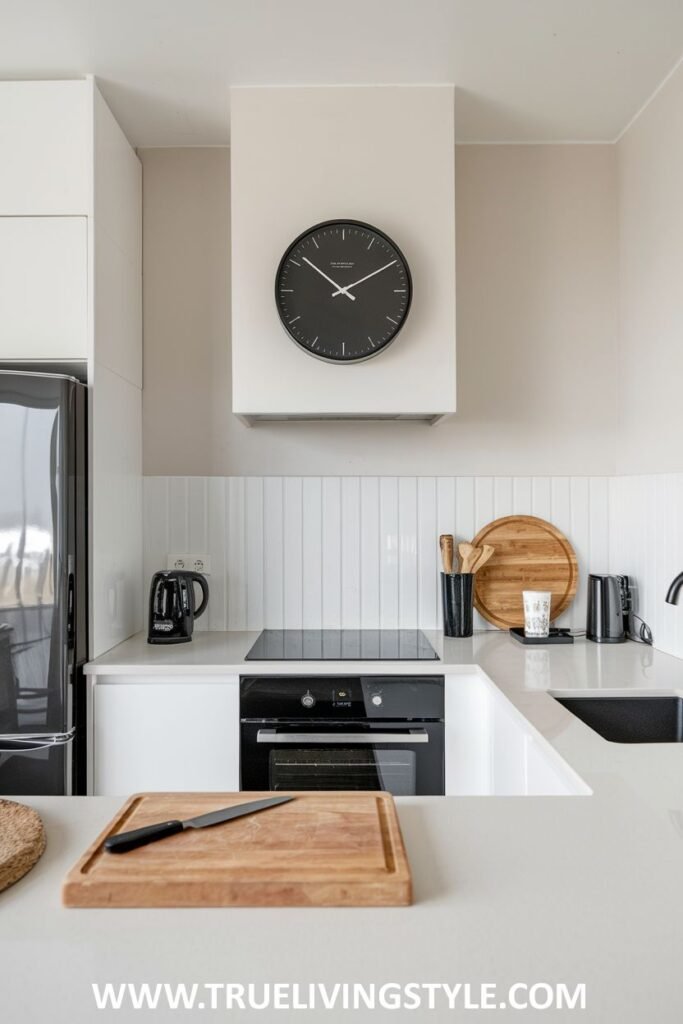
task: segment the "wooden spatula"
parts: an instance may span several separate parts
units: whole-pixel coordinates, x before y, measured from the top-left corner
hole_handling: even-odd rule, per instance
[[[475,573],[479,571],[488,561],[494,553],[495,549],[494,546],[485,544],[480,548],[476,549],[479,553],[475,563],[474,564],[471,571]]]
[[[462,560],[461,569],[461,573],[471,573],[473,570],[473,566],[479,556],[480,549],[476,548],[471,543],[459,543],[459,552]]]
[[[439,542],[442,558],[443,570],[445,574],[450,574],[457,570],[457,558],[456,561],[456,568],[454,568],[454,539],[452,535],[448,534],[440,535]]]

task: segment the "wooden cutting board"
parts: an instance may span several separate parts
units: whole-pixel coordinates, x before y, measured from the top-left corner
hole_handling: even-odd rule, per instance
[[[578,564],[572,545],[562,532],[550,523],[534,516],[516,515],[497,519],[480,530],[472,543],[477,546],[490,543],[495,549],[493,556],[475,576],[474,606],[489,622],[503,629],[524,626],[522,590],[551,591],[551,620],[557,618],[572,602],[576,593],[578,581]]]
[[[63,887],[63,903],[69,907],[369,906],[409,905],[412,901],[411,877],[393,797],[386,793],[302,793],[291,802],[211,828],[187,831],[120,855],[103,850],[104,839],[114,833],[171,819],[186,819],[203,813],[273,795],[269,793],[145,793],[132,796],[68,874]]]
[[[31,869],[45,850],[46,844],[45,830],[37,812],[25,805],[0,798],[0,891],[15,883]]]

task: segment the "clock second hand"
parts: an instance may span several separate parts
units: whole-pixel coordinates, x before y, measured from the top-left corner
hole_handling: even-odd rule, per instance
[[[333,297],[339,294],[343,293],[348,295],[348,291],[349,289],[353,288],[379,273],[387,269],[398,261],[394,260],[389,263],[358,280],[344,287],[337,285],[337,291],[333,293]],[[354,298],[356,297],[349,295],[349,297]]]
[[[335,282],[306,257],[303,257],[303,261],[305,262],[313,269],[317,272],[338,290],[334,295],[344,293],[350,300],[355,301],[355,296],[349,294],[346,289]]]

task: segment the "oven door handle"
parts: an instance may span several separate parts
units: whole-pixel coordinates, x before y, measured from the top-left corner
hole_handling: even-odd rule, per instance
[[[383,732],[369,733],[365,732],[325,733],[303,732],[305,733],[279,732],[274,729],[259,729],[257,733],[257,744],[294,744],[298,745],[313,744],[337,744],[348,743],[370,745],[385,745],[401,743],[408,744],[425,744],[429,742],[429,735],[425,729],[410,730],[406,733],[387,733]]]

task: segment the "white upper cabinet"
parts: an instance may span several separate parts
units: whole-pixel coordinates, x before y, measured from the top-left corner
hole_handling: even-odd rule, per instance
[[[86,359],[88,344],[88,316],[87,217],[25,217],[0,217],[0,352],[3,359],[32,360]]]
[[[434,421],[455,411],[455,255],[454,94],[452,86],[315,87],[311,88],[238,88],[231,92],[231,186],[233,412],[244,420],[302,418],[413,418]],[[275,303],[275,280],[281,258],[292,242],[308,228],[334,219],[367,223],[393,240],[404,255],[412,277],[412,305],[404,325],[392,343],[372,359],[350,363],[318,359],[326,331],[337,347],[345,343],[344,331],[354,331],[365,345],[369,306],[378,281],[388,283],[390,276],[369,277],[382,271],[381,244],[367,254],[357,247],[346,255],[325,253],[312,239],[304,254],[318,267],[294,266],[291,277],[308,274],[329,301],[332,319],[323,311],[325,331],[309,331],[310,353],[287,334]],[[321,319],[309,298],[301,300],[290,321],[303,331]],[[375,336],[366,339],[371,347],[391,325],[395,308],[375,308]],[[329,280],[357,288],[352,295],[334,294]],[[402,283],[392,278],[395,297],[398,308]],[[280,286],[293,288],[290,279]]]
[[[77,81],[0,82],[0,216],[35,215],[88,215],[91,199],[91,176],[92,156],[91,127],[92,83],[86,79]]]
[[[95,657],[142,627],[142,185],[140,161],[101,95],[92,76],[75,81],[0,82],[0,361],[45,363],[86,362],[89,387],[90,589],[90,654]]]

